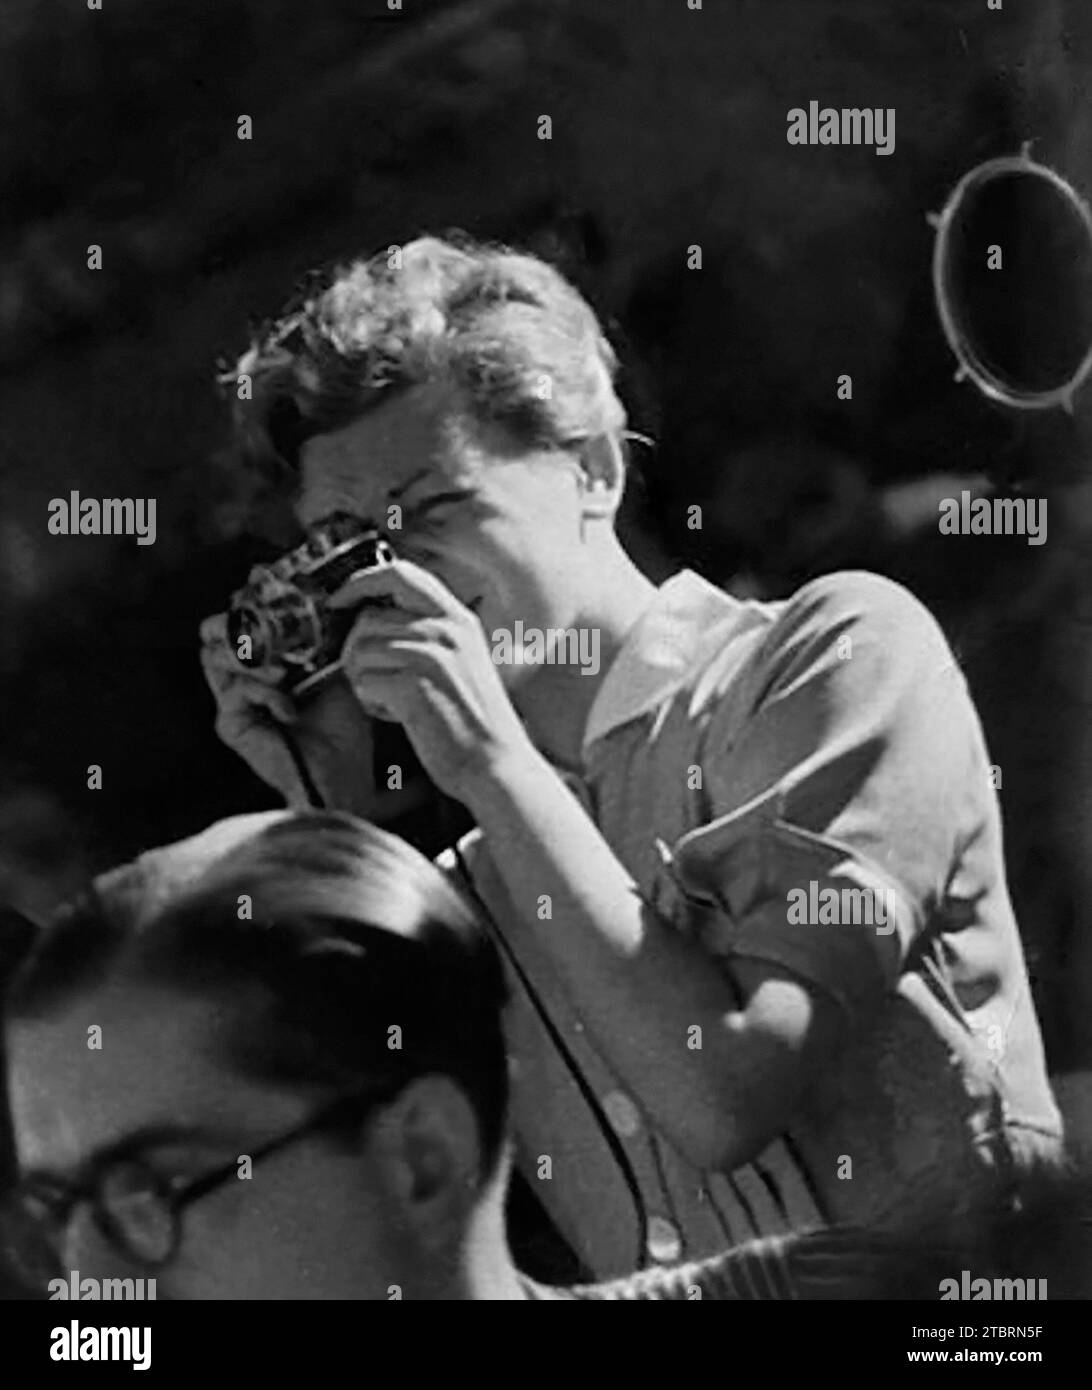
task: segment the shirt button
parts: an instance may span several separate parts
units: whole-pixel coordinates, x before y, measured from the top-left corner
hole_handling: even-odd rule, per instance
[[[654,1216],[649,1219],[646,1249],[651,1258],[657,1262],[668,1263],[677,1261],[682,1254],[683,1244],[679,1231],[671,1221],[662,1217]]]
[[[619,1136],[625,1138],[632,1138],[638,1133],[641,1127],[640,1115],[634,1102],[626,1095],[618,1090],[605,1096],[603,1103],[605,1112],[612,1127]]]

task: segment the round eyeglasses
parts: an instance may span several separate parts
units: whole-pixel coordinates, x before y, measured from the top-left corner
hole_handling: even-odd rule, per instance
[[[76,1178],[66,1181],[43,1175],[30,1175],[17,1184],[0,1204],[0,1241],[12,1273],[31,1292],[44,1292],[50,1280],[63,1276],[63,1249],[73,1216],[80,1205],[89,1204],[95,1226],[111,1248],[130,1263],[151,1270],[163,1268],[176,1256],[181,1241],[184,1210],[239,1175],[239,1159],[232,1159],[195,1178],[168,1177],[147,1160],[117,1145],[91,1161]],[[320,1131],[360,1122],[371,1107],[393,1098],[402,1087],[398,1086],[341,1095],[291,1129],[249,1152],[251,1166]]]

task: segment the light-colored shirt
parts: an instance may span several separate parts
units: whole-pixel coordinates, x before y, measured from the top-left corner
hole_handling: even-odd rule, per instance
[[[640,1035],[640,1016],[579,1018],[545,950],[521,931],[506,1025],[513,1068],[512,1116],[521,1166],[559,1229],[598,1280],[623,1275],[640,1263],[699,1259],[748,1239],[835,1222],[896,1232],[939,1217],[955,1232],[973,1226],[1023,1168],[1058,1155],[1062,1124],[1048,1085],[1024,958],[1006,886],[999,807],[983,734],[961,671],[933,617],[901,586],[864,572],[825,575],[780,603],[741,602],[685,570],[664,583],[603,679],[587,719],[581,778],[567,779],[644,898],[670,926],[702,944],[714,971],[743,956],[786,970],[842,1006],[851,1029],[849,1042],[831,1058],[782,1137],[732,1174],[697,1172],[650,1123],[638,1092],[622,1086],[594,1039],[619,1028]],[[461,864],[502,933],[515,912],[477,830],[459,844]]]

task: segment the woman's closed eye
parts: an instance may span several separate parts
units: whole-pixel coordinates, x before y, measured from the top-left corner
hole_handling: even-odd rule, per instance
[[[467,490],[458,490],[435,494],[411,506],[405,514],[405,519],[417,530],[426,527],[435,527],[441,524],[454,506],[471,498],[474,494]]]

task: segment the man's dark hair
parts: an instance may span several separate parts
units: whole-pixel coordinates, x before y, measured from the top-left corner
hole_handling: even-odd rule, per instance
[[[191,839],[148,854],[96,880],[91,891],[47,927],[13,982],[7,1001],[8,1016],[35,1017],[115,973],[225,1000],[230,1011],[226,1060],[250,1077],[274,1083],[345,1090],[376,1085],[394,1090],[427,1073],[452,1077],[473,1104],[481,1133],[484,1169],[491,1172],[503,1142],[507,1096],[506,1054],[500,1018],[505,991],[499,958],[473,911],[436,866],[399,838],[348,815],[333,812],[283,813],[233,818]]]

